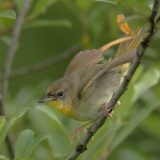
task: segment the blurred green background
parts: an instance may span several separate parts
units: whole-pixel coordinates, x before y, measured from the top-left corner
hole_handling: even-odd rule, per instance
[[[107,43],[118,38],[122,37],[123,33],[120,30],[116,22],[116,18],[118,14],[124,14],[128,22],[135,31],[137,28],[144,27],[148,22],[148,17],[151,11],[153,0],[129,0],[127,1],[121,0],[32,0],[31,5],[24,24],[18,45],[18,47],[12,68],[12,75],[10,79],[9,91],[7,96],[5,108],[8,117],[0,117],[0,159],[8,159],[4,138],[7,132],[11,132],[15,151],[15,160],[58,160],[65,159],[73,149],[84,133],[82,133],[71,142],[69,138],[76,128],[83,124],[64,116],[54,109],[44,105],[39,106],[37,102],[44,93],[51,82],[61,77],[70,61],[77,51],[94,48],[98,48]],[[159,25],[158,30],[151,43],[140,66],[131,82],[127,91],[121,99],[121,105],[115,109],[113,118],[109,118],[104,125],[93,138],[90,142],[87,151],[77,159],[84,160],[118,160],[160,160],[160,154],[160,79],[160,56],[159,52],[160,48],[159,44],[160,36]],[[11,36],[11,32],[17,15],[22,6],[23,0],[0,0],[0,71],[2,71]],[[58,63],[54,63],[37,71],[33,71],[34,67],[45,62],[45,67],[50,62],[54,61],[65,52],[67,52],[70,47],[69,55]],[[18,76],[17,73],[26,68],[31,68],[28,74]],[[114,52],[115,48],[109,51]]]

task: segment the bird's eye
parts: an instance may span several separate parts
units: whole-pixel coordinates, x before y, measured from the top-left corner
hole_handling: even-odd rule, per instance
[[[64,95],[64,91],[60,91],[56,94],[60,97],[62,97]]]

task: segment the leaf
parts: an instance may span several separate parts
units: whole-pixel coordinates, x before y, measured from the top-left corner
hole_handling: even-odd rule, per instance
[[[5,119],[4,117],[0,117],[0,132],[1,130],[2,129],[4,125],[6,120]]]
[[[48,138],[50,138],[50,136],[46,135],[42,135],[37,137],[34,139],[34,142],[30,148],[27,153],[27,154],[29,157],[36,148],[37,148],[40,143]]]
[[[0,17],[12,19],[16,19],[16,12],[13,10],[1,10],[0,13]]]
[[[134,89],[133,102],[134,102],[142,96],[147,90],[155,85],[159,82],[160,78],[160,71],[155,68],[153,68],[145,72],[139,81],[139,82],[136,83],[134,87]]]
[[[24,158],[26,157],[26,153],[29,148],[30,148],[33,143],[34,132],[30,130],[25,130],[21,132],[16,143],[15,148],[15,158],[19,158],[24,157]]]
[[[56,0],[39,0],[37,1],[36,2],[36,3],[30,16],[29,15],[29,19],[34,19],[41,14],[46,12],[48,8],[56,2],[58,1]]]
[[[6,36],[2,36],[1,35],[0,40],[6,44],[6,45],[10,45],[11,40],[10,37]]]
[[[93,1],[102,2],[109,3],[115,5],[117,5],[117,0],[112,1],[114,0],[95,0]]]
[[[10,118],[12,119],[7,123],[5,119],[5,123],[4,121],[5,124],[3,128],[1,133],[0,131],[0,144],[3,142],[8,132],[15,123],[18,119],[19,120],[27,111],[28,109],[29,108],[25,109],[22,113],[18,115],[13,117],[14,118]]]
[[[7,156],[1,155],[0,156],[0,160],[9,160],[9,158],[5,157]]]
[[[67,20],[36,20],[38,21],[34,21],[30,23],[26,24],[26,26],[24,27],[29,28],[44,27],[57,27],[61,26],[64,27],[71,28],[72,26],[71,22]]]
[[[21,132],[18,138],[15,148],[15,158],[17,159],[26,158],[24,159],[30,158],[30,157],[33,152],[41,142],[48,138],[50,136],[39,136],[35,138],[34,137],[34,132],[31,130],[25,130]]]
[[[156,98],[152,96],[152,102],[148,103],[146,106],[141,109],[137,109],[137,110],[128,120],[124,126],[125,126],[122,130],[118,131],[116,137],[115,135],[115,139],[112,141],[110,146],[108,146],[109,149],[113,151],[119,144],[123,142],[126,137],[137,127],[140,123],[150,115],[153,111],[154,110],[159,107],[160,103],[160,101],[156,99]]]
[[[1,138],[2,140],[2,137],[4,137],[6,125],[6,119],[4,117],[0,117],[0,146],[2,142]]]
[[[49,116],[53,121],[54,122],[53,125],[55,125],[63,132],[61,133],[65,133],[63,134],[68,137],[68,133],[66,129],[59,119],[58,118],[56,114],[55,114],[51,108],[41,105],[39,106],[36,107],[36,108],[41,111],[45,113],[45,115],[46,113],[48,117]]]

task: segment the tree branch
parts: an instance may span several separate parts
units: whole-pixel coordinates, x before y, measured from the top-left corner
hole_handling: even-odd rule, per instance
[[[61,52],[63,53],[58,54],[58,56],[51,58],[48,59],[43,61],[44,62],[40,62],[36,64],[35,64],[25,67],[23,67],[19,69],[13,70],[13,71],[10,76],[11,79],[20,77],[25,76],[29,74],[33,74],[33,73],[41,71],[46,69],[50,67],[51,66],[55,65],[60,62],[66,59],[74,53],[78,51],[80,48],[81,47],[79,43],[78,43],[76,44],[75,44],[69,48],[65,51]]]
[[[11,39],[11,42],[9,46],[6,58],[4,65],[2,77],[2,80],[0,94],[0,115],[4,116],[5,114],[5,98],[7,94],[9,82],[9,78],[11,70],[13,60],[16,52],[18,40],[19,40],[20,35],[22,27],[25,17],[26,14],[29,8],[30,0],[25,0],[23,4],[22,8],[16,21],[15,24],[13,31],[13,35]],[[13,146],[11,138],[8,133],[6,138],[6,142],[8,151],[10,158],[11,159],[13,159],[14,155]]]
[[[142,58],[151,40],[151,39],[155,33],[156,29],[157,22],[159,21],[159,18],[157,18],[158,11],[160,2],[160,0],[154,0],[154,3],[152,8],[152,12],[149,19],[150,25],[148,30],[148,34],[141,43],[141,44],[138,50],[137,51],[137,55],[129,69],[127,74],[124,78],[122,83],[115,94],[112,97],[107,107],[110,109],[110,113],[112,111],[117,103],[118,100],[123,94],[126,90],[128,85],[136,70],[139,65]],[[108,116],[102,115],[96,120],[96,121],[88,130],[86,134],[81,141],[76,147],[74,151],[69,155],[68,160],[74,160],[82,153],[86,150],[87,150],[87,145],[91,139],[92,137],[104,123]]]

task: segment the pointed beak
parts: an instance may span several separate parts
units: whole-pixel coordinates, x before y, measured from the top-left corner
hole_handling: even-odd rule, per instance
[[[39,103],[49,102],[55,100],[55,99],[56,98],[52,97],[45,96],[41,98],[38,102]]]

